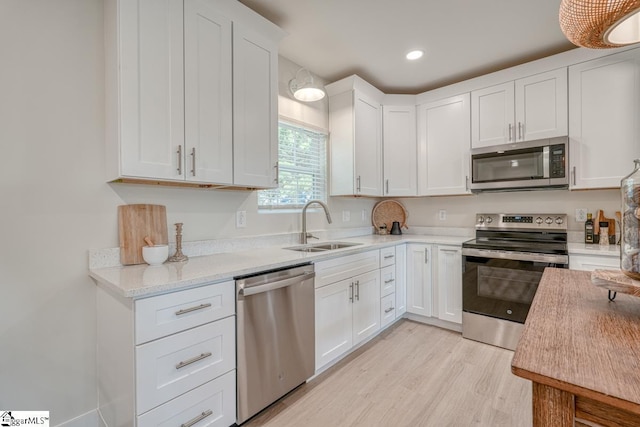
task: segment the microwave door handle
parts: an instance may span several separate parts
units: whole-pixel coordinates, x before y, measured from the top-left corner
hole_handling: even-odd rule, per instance
[[[550,178],[550,147],[548,146],[544,146],[542,152],[543,160],[542,158],[543,166],[543,178]]]

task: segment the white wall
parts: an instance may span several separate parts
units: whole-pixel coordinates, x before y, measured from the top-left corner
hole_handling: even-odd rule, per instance
[[[104,131],[103,16],[101,0],[3,0],[0,4],[0,157],[0,216],[2,227],[0,245],[0,299],[2,306],[0,329],[0,409],[50,410],[52,426],[96,409],[95,348],[96,344],[95,285],[88,277],[87,249],[118,247],[117,205],[129,203],[153,203],[166,205],[169,223],[184,222],[185,241],[299,231],[300,214],[258,214],[256,192],[188,189],[105,183]],[[370,222],[360,220],[360,209],[370,211],[375,201],[365,199],[335,198],[328,202],[334,215],[334,227],[359,227]],[[317,105],[297,106],[288,100],[287,113],[326,127],[326,100]],[[290,98],[285,88],[298,66],[283,59],[280,85],[284,100]],[[326,229],[324,214],[310,213],[309,229]],[[247,210],[247,229],[236,230],[233,212]],[[341,223],[341,210],[351,210],[351,222]]]

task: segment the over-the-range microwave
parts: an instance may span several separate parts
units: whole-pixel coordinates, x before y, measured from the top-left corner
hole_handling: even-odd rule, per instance
[[[471,177],[470,188],[472,192],[489,191],[504,191],[511,190],[568,188],[569,181],[568,170],[568,137],[558,137],[533,141],[477,148],[471,150]]]

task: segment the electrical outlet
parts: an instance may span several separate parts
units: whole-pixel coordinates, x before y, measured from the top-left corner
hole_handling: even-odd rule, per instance
[[[350,211],[346,210],[343,210],[342,213],[342,221],[345,222],[349,222],[350,220]]]
[[[577,208],[575,211],[575,218],[577,222],[585,222],[587,218],[587,209],[585,208]]]
[[[367,212],[364,208],[361,212],[361,219],[363,222],[367,221]]]
[[[247,221],[246,215],[246,211],[237,211],[236,214],[236,228],[245,228],[246,226],[246,219]]]
[[[439,220],[441,221],[445,221],[447,216],[447,214],[446,210],[442,209],[440,210],[439,211]]]

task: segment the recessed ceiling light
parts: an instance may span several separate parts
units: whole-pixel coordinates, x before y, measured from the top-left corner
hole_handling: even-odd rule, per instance
[[[420,50],[412,50],[406,54],[406,58],[409,60],[416,60],[422,57],[424,53],[424,51]]]

